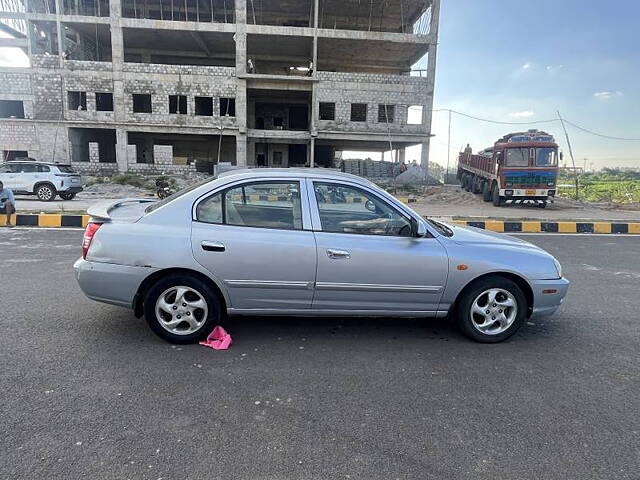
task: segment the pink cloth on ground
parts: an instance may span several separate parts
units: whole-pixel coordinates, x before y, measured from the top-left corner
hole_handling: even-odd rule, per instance
[[[232,339],[231,335],[227,333],[223,327],[218,325],[213,330],[209,335],[206,340],[198,343],[201,345],[206,346],[212,348],[216,350],[227,350],[232,343]]]

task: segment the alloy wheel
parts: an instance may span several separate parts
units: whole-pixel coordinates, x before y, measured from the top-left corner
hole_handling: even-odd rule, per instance
[[[208,307],[204,296],[199,292],[191,287],[183,286],[174,286],[164,291],[157,299],[156,304],[155,311],[158,322],[164,329],[173,334],[178,335],[188,335],[197,332],[203,325],[206,321],[208,316]]]
[[[513,294],[506,290],[498,288],[493,288],[486,290],[476,297],[471,306],[470,313],[473,327],[480,332],[487,335],[496,335],[504,332],[511,326],[517,317],[518,309],[517,302]]]

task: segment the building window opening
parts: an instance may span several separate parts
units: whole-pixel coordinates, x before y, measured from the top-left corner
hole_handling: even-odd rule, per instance
[[[220,98],[219,105],[220,103],[220,116],[226,116],[235,117],[236,113],[235,112],[235,98]]]
[[[351,104],[351,122],[366,122],[367,118],[367,104],[359,103]]]
[[[320,102],[319,107],[319,114],[320,120],[335,120],[335,103],[331,102]]]
[[[96,92],[95,97],[96,95],[96,111],[113,111],[113,93],[102,93]]]
[[[169,114],[187,114],[187,97],[183,95],[169,95]]]
[[[423,105],[410,105],[407,109],[407,124],[412,125],[421,125],[423,122]]]
[[[68,106],[69,110],[78,111],[87,111],[86,92],[76,91],[68,91]]]
[[[25,118],[24,114],[24,110],[23,101],[11,100],[0,100],[0,118],[12,118],[21,119]]]
[[[395,116],[395,105],[379,104],[378,109],[378,123],[393,123]]]
[[[195,115],[200,116],[213,116],[213,101],[212,97],[195,97]]]
[[[133,104],[133,113],[152,113],[152,109],[151,96],[150,94],[132,94]]]

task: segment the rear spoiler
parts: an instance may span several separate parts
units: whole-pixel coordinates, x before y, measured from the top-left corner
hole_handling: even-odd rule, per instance
[[[95,203],[87,209],[87,214],[92,218],[103,222],[107,221],[111,221],[110,211],[114,209],[127,204],[144,203],[152,203],[157,202],[157,199],[151,198],[128,198],[115,201],[103,201]]]

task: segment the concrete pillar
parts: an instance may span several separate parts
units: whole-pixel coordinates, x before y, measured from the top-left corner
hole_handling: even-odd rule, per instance
[[[238,78],[236,90],[236,119],[238,127],[238,133],[236,136],[236,164],[239,166],[247,166],[247,103],[246,80]],[[236,75],[239,76],[246,74],[247,69],[246,32],[246,0],[235,0],[236,33],[234,35],[236,47]]]
[[[308,157],[310,169],[315,167],[315,139],[313,136],[310,141],[308,149],[309,149]]]
[[[428,50],[427,81],[427,101],[423,109],[423,123],[427,134],[431,136],[432,119],[433,101],[435,81],[435,74],[437,58],[438,27],[439,25],[440,0],[433,0],[432,12],[430,28],[430,34],[432,41],[429,45]],[[430,137],[422,144],[421,155],[421,166],[428,174],[429,161]]]
[[[406,160],[406,149],[404,148],[402,148],[397,150],[398,154],[398,162],[401,163],[405,162]]]
[[[123,69],[124,57],[123,34],[121,23],[121,0],[109,0],[112,59],[114,117],[117,122],[126,122],[126,106],[124,88]]]
[[[128,170],[128,166],[127,133],[124,129],[116,129],[116,160],[119,173],[120,172],[125,172]],[[135,161],[135,155],[134,157],[132,161]]]
[[[236,166],[247,167],[247,135],[239,133],[236,136]]]

